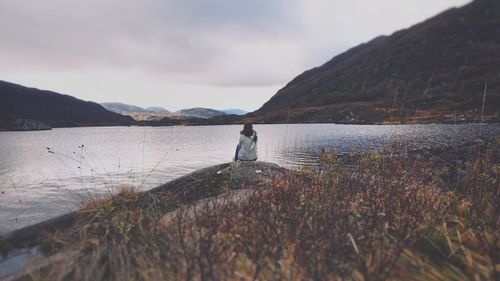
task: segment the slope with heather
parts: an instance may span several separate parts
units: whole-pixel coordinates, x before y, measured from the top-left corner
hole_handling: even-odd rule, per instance
[[[498,119],[500,101],[500,1],[477,0],[463,7],[451,9],[410,28],[396,32],[389,36],[381,36],[335,57],[324,65],[308,70],[291,81],[256,112],[264,120],[285,121],[290,118],[305,122],[381,123],[393,120],[419,121],[434,120],[459,120]]]

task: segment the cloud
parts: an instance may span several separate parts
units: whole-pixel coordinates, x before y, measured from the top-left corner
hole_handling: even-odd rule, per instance
[[[234,81],[241,81],[244,77],[234,77],[234,69],[239,73],[249,73],[241,70],[245,68],[262,73],[261,67],[265,67],[274,63],[272,58],[287,50],[276,48],[284,43],[293,45],[287,34],[285,27],[292,27],[294,24],[278,1],[234,1],[228,0],[206,1],[159,1],[154,0],[138,1],[125,0],[119,1],[67,1],[61,0],[35,1],[0,1],[0,34],[2,38],[0,61],[5,65],[14,68],[33,67],[67,69],[100,67],[135,68],[162,73],[174,80],[179,80],[191,83],[204,83],[222,85],[232,85]],[[246,66],[240,63],[248,63],[248,57],[256,57],[257,66]],[[260,79],[252,80],[275,84],[281,82],[276,79]],[[274,41],[282,41],[275,48]],[[217,75],[215,71],[227,70]],[[227,64],[234,61],[232,68]],[[263,49],[267,45],[269,50]]]

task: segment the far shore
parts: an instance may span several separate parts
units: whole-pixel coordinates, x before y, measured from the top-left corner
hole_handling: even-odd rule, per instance
[[[0,132],[19,132],[42,131],[65,128],[79,128],[102,127],[162,127],[187,126],[191,127],[202,126],[214,126],[237,125],[243,125],[245,122],[225,123],[195,122],[185,122],[177,124],[160,124],[153,122],[126,125],[120,124],[111,124],[107,125],[101,124],[94,124],[58,126],[53,126],[48,128],[38,129],[34,128],[30,129],[10,128],[0,128]],[[445,125],[469,125],[492,124],[500,124],[500,121],[496,120],[489,120],[491,121],[475,122],[465,122],[467,121],[459,122],[436,122],[414,123],[389,122],[375,123],[365,123],[361,124],[357,123],[346,123],[324,122],[291,122],[287,123],[277,122],[258,122],[254,125],[296,125],[300,124],[305,125],[323,124],[340,125],[372,126],[415,125],[434,125],[438,124]]]

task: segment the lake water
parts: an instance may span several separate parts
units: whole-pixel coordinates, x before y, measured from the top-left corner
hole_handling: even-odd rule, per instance
[[[114,191],[123,186],[133,186],[141,190],[146,190],[200,168],[231,161],[238,140],[241,126],[222,126],[170,127],[103,127],[55,129],[50,131],[18,132],[0,132],[0,233],[5,233],[76,209],[88,197]],[[341,153],[357,150],[367,151],[378,148],[392,141],[407,141],[419,146],[434,147],[463,143],[482,135],[500,135],[500,125],[431,125],[371,126],[321,124],[298,124],[294,125],[256,125],[255,129],[258,133],[259,160],[273,162],[286,167],[293,167],[317,162],[321,148],[334,149]]]

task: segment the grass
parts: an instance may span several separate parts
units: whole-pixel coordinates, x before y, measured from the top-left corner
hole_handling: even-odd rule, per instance
[[[425,153],[407,154],[402,146],[395,145],[374,153],[341,157],[332,152],[323,154],[320,168],[307,167],[276,180],[266,188],[257,189],[241,200],[221,200],[211,204],[191,205],[195,200],[228,192],[221,180],[210,181],[199,188],[176,194],[166,192],[145,203],[135,190],[127,189],[106,199],[93,202],[83,209],[78,223],[74,227],[46,238],[42,248],[48,255],[64,251],[72,254],[62,262],[53,264],[47,271],[31,273],[33,280],[394,280],[500,280],[500,141],[485,146],[477,145],[469,154],[452,163],[442,161]],[[171,220],[161,220],[167,212],[171,214]]]

